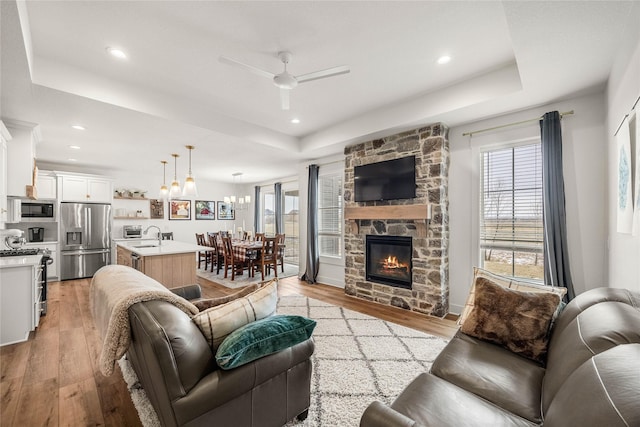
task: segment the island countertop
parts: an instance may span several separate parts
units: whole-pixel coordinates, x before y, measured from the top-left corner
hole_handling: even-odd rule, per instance
[[[201,251],[213,250],[213,248],[189,243],[171,240],[163,240],[160,246],[157,240],[146,240],[144,241],[126,242],[116,241],[116,245],[144,257],[152,256],[178,254],[190,253],[194,253]]]

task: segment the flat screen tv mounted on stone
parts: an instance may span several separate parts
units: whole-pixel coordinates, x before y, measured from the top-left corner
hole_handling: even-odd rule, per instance
[[[354,200],[357,202],[391,200],[416,198],[415,156],[411,156],[354,167]]]

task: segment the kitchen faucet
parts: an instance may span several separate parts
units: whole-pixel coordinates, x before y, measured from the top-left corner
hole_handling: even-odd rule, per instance
[[[154,225],[151,225],[146,228],[143,233],[145,235],[147,235],[149,230],[152,228],[154,228],[158,230],[157,236],[158,238],[158,246],[161,246],[162,242],[162,235],[161,231],[159,227]]]

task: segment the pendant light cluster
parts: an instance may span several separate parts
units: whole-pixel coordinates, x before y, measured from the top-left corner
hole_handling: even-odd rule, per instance
[[[189,151],[189,166],[188,173],[185,179],[185,184],[183,189],[181,189],[180,183],[177,177],[177,159],[180,155],[176,153],[170,154],[174,159],[174,177],[172,182],[170,188],[167,188],[166,183],[166,161],[160,161],[163,165],[163,184],[160,189],[160,197],[165,200],[168,199],[173,199],[181,197],[197,197],[198,195],[195,180],[192,174],[191,163],[191,152],[195,147],[191,145],[187,145],[186,147]]]

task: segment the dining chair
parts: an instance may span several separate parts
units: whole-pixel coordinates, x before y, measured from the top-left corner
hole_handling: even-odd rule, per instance
[[[165,233],[161,233],[161,239],[164,240],[174,240],[173,233],[174,232],[163,232]]]
[[[255,240],[258,241],[262,241],[265,237],[265,233],[256,233],[255,236]]]
[[[205,271],[209,263],[212,259],[210,251],[200,250],[197,252],[198,258],[198,269],[200,269],[203,259],[205,263]],[[204,233],[201,234],[197,233],[195,235],[196,237],[197,245],[202,246],[208,246],[208,244],[204,237]]]
[[[248,264],[246,260],[241,260],[236,258],[234,254],[232,243],[232,239],[229,237],[222,237],[222,241],[224,258],[224,278],[228,278],[228,270],[231,266],[231,281],[235,280],[235,274],[241,272],[246,267],[248,267]]]
[[[215,274],[219,274],[221,267],[224,263],[224,256],[222,248],[218,243],[218,237],[217,233],[208,233],[209,245],[215,249],[212,252],[212,257],[211,272],[213,272],[215,266],[217,270]]]
[[[285,243],[285,234],[281,233],[283,234],[276,234],[277,244],[277,253],[276,257],[279,264],[280,264],[282,273],[284,273],[284,269]]]
[[[262,249],[261,249],[259,261],[261,272],[262,281],[264,281],[265,270],[266,268],[270,274],[271,266],[273,266],[275,277],[277,279],[277,239],[274,237],[264,237],[262,241]]]

